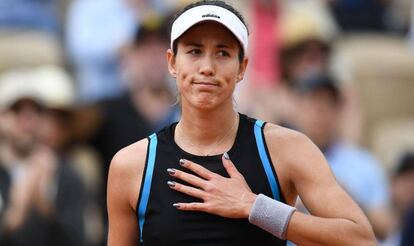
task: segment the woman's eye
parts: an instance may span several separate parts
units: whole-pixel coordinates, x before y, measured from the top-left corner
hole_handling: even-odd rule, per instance
[[[197,49],[193,49],[188,52],[188,53],[193,55],[197,55],[201,53],[201,50]]]
[[[230,56],[230,54],[228,52],[224,51],[219,51],[218,54],[220,56]]]

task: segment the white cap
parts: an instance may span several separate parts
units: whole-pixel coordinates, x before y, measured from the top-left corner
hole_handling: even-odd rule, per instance
[[[33,70],[32,80],[36,85],[38,89],[41,93],[43,103],[45,107],[55,109],[69,110],[75,105],[75,101],[76,93],[74,83],[69,75],[62,67],[51,65],[46,65]]]
[[[30,99],[48,108],[67,110],[71,108],[75,103],[75,90],[73,82],[64,69],[58,66],[50,65],[46,65],[40,67],[11,71],[0,76],[0,109],[5,110],[21,99]]]
[[[31,75],[28,70],[19,69],[21,70],[15,70],[5,73],[0,76],[0,109],[5,110],[9,109],[12,105],[20,100],[25,99],[29,99],[34,101],[40,104],[43,104],[41,93],[34,82],[33,84],[31,80]]]
[[[317,40],[327,44],[331,43],[337,34],[338,30],[334,20],[326,6],[319,1],[286,1],[280,19],[280,25],[278,26],[281,39],[281,44],[283,48],[293,47],[306,40]]]
[[[232,12],[222,7],[214,5],[202,5],[190,9],[186,11],[177,18],[174,22],[172,26],[171,37],[171,50],[173,47],[173,42],[177,39],[188,30],[188,29],[197,24],[204,21],[214,21],[219,23],[226,27],[238,40],[242,46],[245,54],[247,53],[248,43],[248,32],[247,28],[239,18]]]
[[[33,73],[32,78],[41,92],[42,99],[45,107],[55,109],[71,109],[75,104],[75,88],[74,83],[69,75],[62,67],[51,65],[39,67],[32,71]]]

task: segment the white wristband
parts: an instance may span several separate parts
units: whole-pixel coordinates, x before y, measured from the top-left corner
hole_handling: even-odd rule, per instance
[[[266,196],[262,194],[259,194],[256,199],[253,205],[249,215],[248,219],[250,223],[255,225],[279,238],[285,240],[286,236],[287,227],[292,215],[296,208],[280,202]]]

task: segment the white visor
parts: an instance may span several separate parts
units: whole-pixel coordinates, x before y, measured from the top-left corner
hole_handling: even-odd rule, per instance
[[[177,39],[183,34],[190,28],[196,24],[205,21],[214,21],[219,23],[225,26],[229,30],[233,33],[243,47],[244,53],[247,54],[248,42],[248,32],[246,27],[243,23],[235,14],[228,10],[222,7],[214,5],[202,5],[190,9],[185,12],[178,17],[174,22],[172,26],[171,35],[171,50],[173,47],[173,42]]]

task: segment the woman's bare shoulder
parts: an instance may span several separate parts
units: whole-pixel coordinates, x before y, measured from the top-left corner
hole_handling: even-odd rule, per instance
[[[295,130],[280,126],[280,125],[273,124],[271,123],[267,123],[264,129],[264,133],[267,140],[272,144],[283,144],[283,146],[288,146],[293,144],[297,144],[301,142],[310,141],[304,134]]]
[[[145,166],[145,163],[148,145],[148,139],[143,139],[126,147],[125,147],[116,153],[113,158],[110,165],[110,172],[114,173],[118,173],[126,176],[140,174],[143,170]]]
[[[108,212],[112,208],[116,208],[118,204],[128,204],[133,212],[136,208],[136,202],[139,195],[139,191],[144,169],[148,144],[148,139],[143,139],[122,149],[113,157],[110,167],[108,178]]]
[[[265,136],[268,147],[270,152],[274,154],[275,157],[286,162],[296,162],[300,159],[306,158],[310,155],[320,155],[319,150],[311,140],[304,134],[300,132],[274,124],[266,124],[264,131]]]

